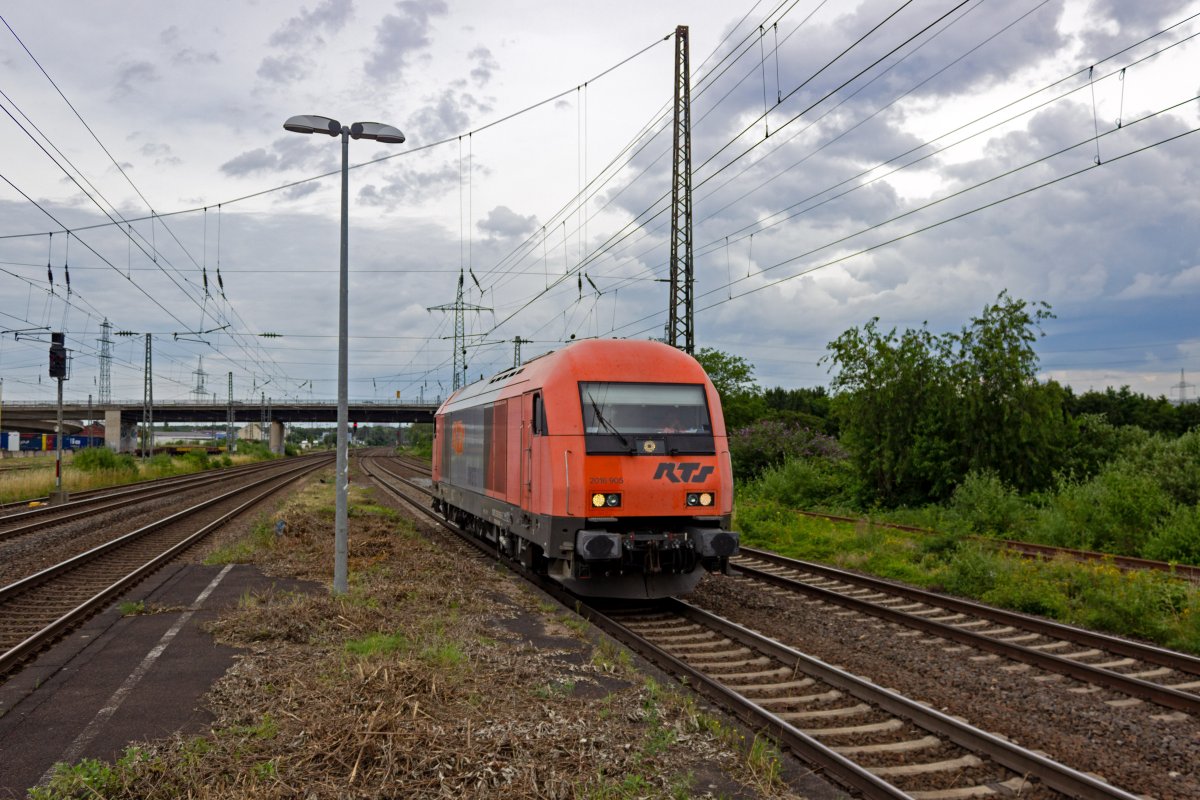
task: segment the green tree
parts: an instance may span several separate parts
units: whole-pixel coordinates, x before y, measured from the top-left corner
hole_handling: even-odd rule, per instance
[[[753,378],[754,366],[744,358],[711,348],[702,348],[695,356],[709,377],[720,396],[726,427],[731,431],[742,427],[765,415],[766,407],[759,387]]]
[[[702,366],[722,398],[742,393],[757,393],[759,389],[753,377],[754,366],[744,358],[711,348],[703,348],[694,356]]]
[[[1006,291],[956,336],[945,336],[957,400],[953,405],[957,430],[952,431],[961,447],[960,477],[970,471],[994,470],[1005,483],[1026,491],[1047,485],[1063,456],[1069,430],[1064,409],[1066,394],[1057,383],[1040,384],[1036,377],[1038,359],[1033,344],[1041,334],[1040,323],[1053,317],[1049,305],[1010,298]]]
[[[1043,320],[1053,317],[1047,304],[1030,304],[1003,293],[957,334],[933,335],[925,325],[916,330],[879,332],[876,319],[850,330],[828,345],[829,352],[822,360],[838,370],[833,382],[835,416],[869,500],[887,505],[918,504],[947,498],[969,472],[993,472],[1002,482],[1023,491],[1045,488],[1062,461],[1072,430],[1063,408],[1067,393],[1055,383],[1039,384],[1036,379],[1037,359],[1033,346]]]
[[[1137,426],[1151,432],[1181,435],[1200,423],[1200,405],[1193,403],[1174,405],[1164,396],[1154,397],[1132,392],[1129,386],[1123,386],[1118,390],[1109,387],[1102,391],[1088,391],[1078,396],[1068,394],[1067,407],[1072,415],[1099,414],[1114,426]]]
[[[763,390],[762,395],[769,416],[774,419],[794,424],[827,434],[837,435],[837,427],[831,416],[832,410],[831,398],[825,387],[786,389],[779,387]]]
[[[942,343],[924,327],[897,335],[895,328],[883,334],[878,327],[878,317],[859,328],[850,329],[828,345],[829,354],[821,360],[838,366],[838,372],[831,384],[835,394],[832,408],[862,485],[873,497],[863,498],[888,505],[925,502],[951,475],[944,467],[949,443],[937,432],[944,427],[943,411],[951,385],[940,353]]]

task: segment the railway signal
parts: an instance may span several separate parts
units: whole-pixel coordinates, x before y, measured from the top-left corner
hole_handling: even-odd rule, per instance
[[[57,408],[55,436],[56,441],[55,490],[51,497],[51,504],[65,502],[68,497],[62,486],[63,391],[63,381],[67,379],[68,360],[64,332],[52,332],[49,356],[49,375],[57,381]]]
[[[54,331],[51,335],[51,342],[49,354],[49,376],[62,380],[67,379],[67,353],[64,340],[64,333]]]

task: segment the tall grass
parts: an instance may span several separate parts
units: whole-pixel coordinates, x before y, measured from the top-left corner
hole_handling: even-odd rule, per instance
[[[64,453],[62,484],[67,493],[105,488],[142,481],[193,473],[217,467],[263,460],[261,452],[240,453],[232,459],[223,457],[220,462],[205,455],[202,459],[192,456],[176,457],[160,454],[144,461],[127,454],[117,454],[110,450],[98,447],[81,450],[68,459]],[[47,462],[31,468],[16,470],[0,470],[0,503],[31,502],[47,496],[55,490],[55,460],[50,456],[37,456],[30,459]]]

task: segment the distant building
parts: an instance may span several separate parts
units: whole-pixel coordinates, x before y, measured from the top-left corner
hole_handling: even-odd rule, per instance
[[[237,430],[237,440],[263,441],[267,441],[267,436],[261,424],[257,422],[251,422]]]

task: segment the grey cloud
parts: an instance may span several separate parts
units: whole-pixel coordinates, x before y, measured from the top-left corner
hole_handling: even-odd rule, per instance
[[[219,167],[227,175],[234,176],[248,175],[263,170],[279,170],[281,163],[279,156],[262,148],[258,148],[239,155]]]
[[[487,47],[480,46],[469,52],[469,58],[475,61],[476,65],[470,71],[471,76],[481,88],[491,80],[493,72],[500,67]]]
[[[245,176],[261,172],[279,172],[296,169],[317,170],[332,170],[337,159],[334,147],[314,147],[311,139],[316,138],[325,141],[327,137],[303,137],[292,134],[275,140],[269,148],[258,148],[244,152],[221,165],[221,172],[233,177]]]
[[[508,207],[502,205],[494,208],[490,211],[485,219],[477,223],[477,227],[484,233],[501,238],[510,238],[524,236],[536,229],[537,225],[536,215],[524,216],[518,214]]]
[[[309,181],[291,187],[284,191],[284,197],[290,200],[294,200],[299,199],[315,192],[320,188],[320,181]]]
[[[190,47],[184,47],[177,50],[171,58],[172,63],[183,64],[220,63],[220,59],[216,51],[201,52]],[[182,32],[178,26],[172,25],[161,32],[159,38],[164,45],[173,48],[177,48],[182,40]]]
[[[257,71],[258,76],[266,80],[280,84],[289,83],[301,80],[308,75],[308,71],[300,60],[295,58],[273,57],[268,57],[263,59]]]
[[[311,41],[322,42],[321,32],[335,33],[342,29],[353,15],[353,3],[349,0],[326,0],[310,11],[306,8],[302,8],[299,15],[286,21],[281,28],[271,35],[268,41],[271,46],[286,47],[298,45]]]
[[[173,155],[170,146],[165,144],[151,143],[145,143],[139,150],[140,153],[148,158],[152,158],[156,166],[169,165],[178,165],[182,163],[182,159]]]
[[[357,200],[366,205],[388,208],[393,208],[404,202],[419,200],[429,201],[445,195],[458,187],[459,175],[456,167],[447,162],[424,171],[410,168],[406,166],[397,168],[380,183],[368,183],[358,191]]]
[[[375,49],[369,56],[365,65],[366,73],[376,79],[385,79],[402,71],[412,56],[427,48],[432,43],[429,34],[432,17],[446,15],[448,11],[446,4],[440,0],[404,0],[396,4],[398,14],[383,17],[376,29]]]
[[[121,67],[118,73],[116,87],[117,93],[122,95],[127,94],[149,83],[160,81],[160,77],[157,68],[151,63],[144,60],[127,64]]]
[[[425,99],[425,104],[409,117],[410,122],[404,129],[412,141],[417,141],[414,135],[419,136],[419,141],[424,142],[436,141],[463,133],[469,129],[473,114],[486,113],[491,110],[491,105],[486,101],[481,101],[471,94],[447,89],[438,96]]]
[[[172,63],[189,65],[206,63],[213,64],[220,63],[220,59],[216,51],[202,52],[189,48],[185,48],[175,53],[172,57]]]
[[[1091,58],[1105,55],[1117,43],[1123,43],[1143,37],[1177,21],[1181,13],[1191,5],[1187,0],[1157,0],[1151,3],[1126,2],[1122,0],[1094,0],[1088,6],[1087,13],[1095,22],[1082,38]]]

